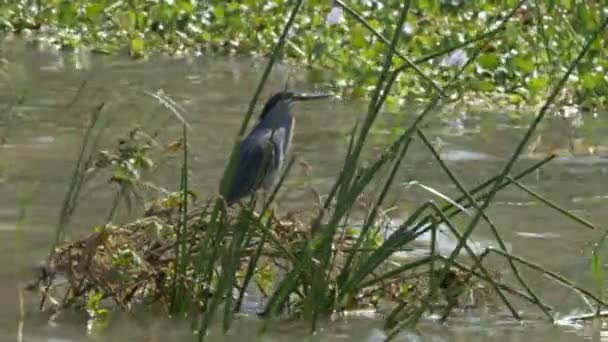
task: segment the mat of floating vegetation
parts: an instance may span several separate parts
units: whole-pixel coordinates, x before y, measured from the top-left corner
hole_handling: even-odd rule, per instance
[[[90,312],[98,308],[129,311],[142,306],[161,305],[168,313],[174,294],[177,281],[189,290],[182,293],[203,310],[206,300],[212,296],[216,285],[203,284],[192,276],[210,253],[221,253],[226,251],[232,237],[232,233],[227,233],[223,241],[205,251],[205,236],[208,232],[211,213],[209,206],[192,210],[188,215],[187,226],[180,239],[180,214],[175,201],[168,198],[151,207],[142,218],[128,224],[97,227],[86,237],[76,241],[60,244],[29,286],[30,290],[39,292],[42,299],[41,307],[46,311],[58,312],[68,309],[82,309]],[[254,212],[243,209],[226,213],[226,220],[222,222],[223,229],[232,229],[241,224],[244,214],[252,223],[247,229],[254,229],[263,220],[276,241],[283,245],[280,249],[268,244],[258,249],[263,233],[251,234],[251,238],[240,251],[240,263],[236,271],[235,298],[242,292],[243,280],[251,259],[259,251],[259,258],[247,290],[258,294],[261,306],[273,293],[276,282],[294,266],[282,251],[287,250],[297,253],[310,238],[310,225],[293,218],[259,217]],[[419,307],[429,288],[428,267],[421,267],[411,271],[401,272],[386,280],[362,289],[341,305],[341,310],[376,309],[388,303]],[[485,286],[461,272],[452,270],[438,288],[442,302],[470,307],[495,302],[493,293]],[[353,246],[353,236],[345,233],[335,238],[335,258],[338,271],[344,252]],[[181,272],[176,272],[178,241],[182,241],[180,247],[185,251],[180,260],[186,260]],[[398,265],[398,260],[381,266],[387,270]],[[337,281],[332,274],[330,282],[335,285]],[[216,268],[218,273],[222,266],[220,261]]]

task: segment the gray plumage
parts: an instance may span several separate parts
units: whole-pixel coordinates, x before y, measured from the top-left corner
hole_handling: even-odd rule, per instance
[[[310,95],[291,92],[281,92],[272,96],[265,105],[257,122],[249,134],[239,145],[239,154],[235,172],[226,197],[227,204],[231,204],[263,187],[268,190],[273,184],[277,174],[284,164],[285,157],[289,150],[291,143],[295,121],[290,109],[294,101],[323,98],[330,96],[322,94]]]

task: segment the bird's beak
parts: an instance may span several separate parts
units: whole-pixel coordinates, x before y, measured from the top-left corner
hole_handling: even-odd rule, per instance
[[[328,98],[333,96],[332,94],[316,93],[297,93],[292,96],[292,100],[295,101],[301,101],[312,100],[323,99]]]

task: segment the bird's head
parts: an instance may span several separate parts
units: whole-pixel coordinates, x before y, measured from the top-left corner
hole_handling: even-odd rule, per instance
[[[283,91],[274,94],[269,98],[264,107],[262,111],[259,119],[263,120],[271,113],[281,113],[288,114],[291,106],[294,102],[321,99],[327,98],[332,96],[330,94],[316,93],[306,93],[290,91]]]

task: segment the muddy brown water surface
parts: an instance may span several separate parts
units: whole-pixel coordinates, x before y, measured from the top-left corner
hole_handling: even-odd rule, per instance
[[[92,109],[104,100],[105,104],[102,148],[112,147],[119,138],[138,125],[148,132],[159,132],[158,140],[164,144],[179,139],[181,124],[145,92],[162,89],[188,111],[187,121],[192,125],[190,186],[204,198],[214,194],[232,143],[264,66],[263,61],[206,56],[177,59],[154,58],[142,61],[72,52],[63,52],[14,40],[5,40],[0,50],[0,138],[4,142],[0,149],[0,341],[15,340],[19,318],[19,277],[28,278],[31,264],[45,257],[54,237],[58,215]],[[561,156],[523,182],[560,205],[603,227],[608,220],[608,114],[562,116],[550,115],[540,128],[537,152],[523,155],[516,169],[531,165],[547,151],[561,151]],[[595,287],[589,272],[590,247],[602,233],[586,229],[512,187],[501,193],[488,212],[514,252],[591,288]],[[347,133],[365,110],[365,103],[332,100],[297,105],[297,121],[293,150],[299,161],[278,202],[282,210],[310,210],[316,204],[310,185],[324,194],[338,173],[347,144]],[[525,131],[531,116],[517,119],[507,111],[499,109],[481,112],[460,109],[431,116],[426,127],[427,134],[441,145],[442,156],[466,185],[473,186],[498,172]],[[516,303],[529,319],[524,325],[512,320],[505,309],[464,312],[442,325],[429,318],[422,323],[417,332],[403,333],[401,341],[569,341],[592,337],[589,327],[547,325],[536,308],[522,303]],[[192,340],[189,325],[144,313],[114,314],[107,328],[89,327],[85,317],[69,313],[52,322],[36,311],[36,298],[25,292],[24,341],[143,341]],[[458,192],[419,141],[415,143],[400,171],[388,203],[395,206],[389,215],[401,220],[432,195],[419,188],[398,185],[414,180],[453,196]],[[364,314],[327,319],[324,330],[311,339],[323,341],[380,341],[381,317]],[[103,179],[82,199],[69,229],[69,237],[84,236],[94,225],[103,223],[110,209],[113,191]],[[538,293],[563,316],[586,308],[577,296],[534,272],[523,271]],[[414,115],[383,112],[362,158],[370,161]],[[288,74],[295,89],[314,90],[295,69],[280,65],[275,68],[261,102],[274,90],[281,89]],[[172,190],[178,187],[180,159],[178,154],[165,160],[151,180]],[[310,339],[305,323],[285,323],[259,339],[280,341]],[[214,340],[250,340],[261,324],[253,315],[243,315],[228,336],[216,334]],[[22,227],[22,238],[17,242],[16,225],[18,221],[21,195],[33,185],[35,190]],[[491,239],[486,226],[481,225],[473,237],[481,241]],[[496,258],[496,266],[506,270],[503,263]],[[127,220],[129,214],[122,212],[118,219]]]

